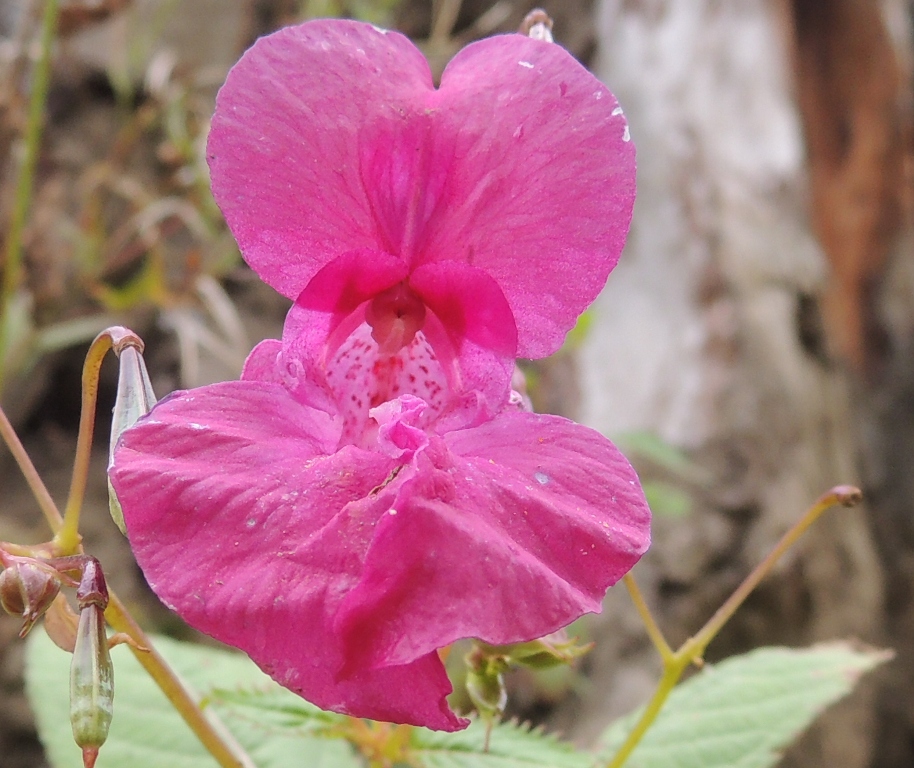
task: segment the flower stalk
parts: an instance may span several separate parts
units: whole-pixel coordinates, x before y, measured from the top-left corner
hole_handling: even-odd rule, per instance
[[[818,499],[795,525],[788,530],[773,549],[754,569],[701,629],[674,652],[663,636],[631,574],[626,575],[624,582],[655,646],[663,659],[663,673],[653,694],[633,729],[606,768],[621,768],[625,763],[655,720],[686,668],[691,664],[702,665],[704,654],[709,644],[765,576],[770,573],[777,561],[824,512],[837,505],[849,507],[857,504],[863,498],[860,490],[854,487],[842,485],[833,488]]]

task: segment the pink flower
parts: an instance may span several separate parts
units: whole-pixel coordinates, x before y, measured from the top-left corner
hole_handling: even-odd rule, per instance
[[[123,435],[111,470],[134,551],[154,591],[193,626],[245,651],[274,678],[325,709],[452,731],[465,725],[446,705],[451,688],[436,650],[466,636],[501,645],[541,637],[600,607],[605,590],[631,568],[649,544],[649,513],[633,469],[605,437],[565,419],[526,412],[510,385],[516,357],[551,354],[602,286],[623,245],[634,196],[634,152],[614,96],[560,47],[514,34],[473,43],[455,57],[435,90],[425,58],[404,36],[351,21],[318,21],[286,29],[259,41],[232,70],[218,98],[209,147],[214,192],[247,261],[265,281],[295,301],[280,341],[265,341],[251,353],[241,380],[174,394]]]

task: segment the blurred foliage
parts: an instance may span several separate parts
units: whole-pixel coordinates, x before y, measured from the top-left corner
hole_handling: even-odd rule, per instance
[[[343,17],[357,19],[379,25],[390,25],[402,0],[298,0],[298,14],[300,20],[331,17]]]

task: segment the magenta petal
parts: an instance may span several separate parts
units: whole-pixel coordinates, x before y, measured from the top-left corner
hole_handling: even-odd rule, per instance
[[[519,356],[540,357],[557,349],[577,317],[596,296],[618,258],[628,229],[634,198],[635,156],[624,117],[613,95],[560,46],[511,34],[468,45],[449,65],[436,92],[425,59],[404,37],[355,22],[324,20],[285,29],[260,40],[231,71],[219,95],[208,146],[214,194],[248,262],[272,286],[294,299],[320,268],[344,252],[365,249],[391,252],[412,267],[442,261],[466,262],[489,274],[498,283],[516,319]]]
[[[510,381],[514,371],[517,345],[517,331],[512,312],[498,284],[484,272],[473,266],[456,262],[443,262],[421,266],[410,275],[410,285],[422,298],[441,324],[442,329],[448,336],[449,344],[437,344],[435,325],[430,322],[426,332],[435,349],[455,349],[455,380],[459,391],[477,391],[485,395],[493,408],[499,408],[508,395]]]
[[[382,247],[383,237],[363,183],[360,157],[361,135],[367,125],[399,114],[399,106],[410,102],[417,93],[432,92],[431,74],[423,55],[401,34],[377,29],[371,25],[339,20],[324,20],[288,27],[258,41],[231,70],[218,98],[207,147],[214,195],[247,261],[266,282],[293,300],[322,266],[346,251]],[[402,181],[413,189],[415,179]]]
[[[347,656],[377,665],[405,663],[465,636],[499,644],[529,640],[557,630],[587,612],[599,612],[605,590],[624,575],[648,548],[650,514],[634,470],[616,448],[599,433],[558,417],[510,411],[481,426],[448,434],[420,455],[417,471],[401,482],[392,508],[379,523],[358,585],[346,598],[336,621],[349,646]]]
[[[622,111],[613,95],[561,47],[514,34],[482,40],[461,50],[445,69],[436,101],[436,155],[450,166],[445,188],[441,191],[436,214],[427,225],[423,247],[424,259],[468,261],[491,275],[501,287],[514,313],[519,333],[519,357],[539,357],[557,350],[577,317],[598,294],[619,258],[628,230],[635,194],[635,152]]]
[[[257,344],[248,356],[244,364],[241,376],[241,380],[268,382],[282,385],[282,379],[279,373],[278,364],[282,350],[282,342],[275,339],[266,339]]]
[[[229,382],[178,394],[160,403],[144,420],[123,435],[110,476],[123,506],[132,548],[155,593],[195,627],[246,652],[272,677],[321,707],[355,715],[453,730],[466,724],[449,711],[445,699],[451,688],[439,658],[430,652],[399,666],[370,669],[344,658],[341,643],[333,628],[334,616],[344,595],[356,585],[377,521],[391,505],[390,493],[371,493],[386,480],[397,463],[388,457],[349,446],[335,453],[340,431],[329,415],[301,405],[280,386],[256,382]]]
[[[406,278],[409,269],[400,259],[382,252],[366,250],[343,253],[323,267],[301,292],[287,317],[283,332],[283,344],[286,357],[312,361],[324,366],[336,349],[365,318],[353,314],[358,307],[379,293]]]

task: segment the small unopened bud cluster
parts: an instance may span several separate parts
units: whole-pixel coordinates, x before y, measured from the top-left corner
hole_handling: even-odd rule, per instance
[[[592,644],[580,645],[575,638],[569,639],[563,629],[545,637],[527,642],[501,646],[494,646],[476,640],[472,649],[464,658],[467,670],[466,685],[467,694],[486,726],[486,749],[492,726],[504,713],[508,700],[504,677],[505,671],[514,666],[522,666],[534,669],[545,669],[568,664],[590,651]]]
[[[7,556],[4,558],[6,567],[0,574],[0,603],[6,613],[23,618],[23,624],[19,634],[20,638],[25,637],[34,625],[50,606],[60,591],[62,582],[60,573],[38,560]]]

